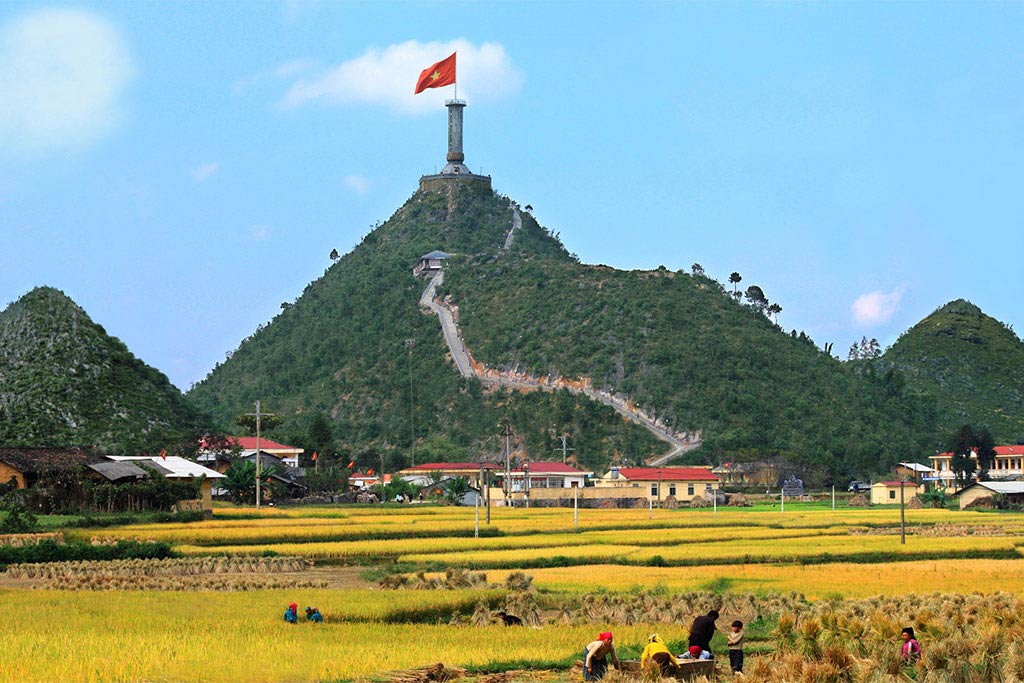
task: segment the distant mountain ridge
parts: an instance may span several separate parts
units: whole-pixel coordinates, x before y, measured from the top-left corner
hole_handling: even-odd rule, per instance
[[[1024,343],[1014,332],[970,302],[960,299],[940,307],[904,333],[875,363],[880,370],[895,368],[904,376],[911,391],[934,397],[939,414],[939,426],[943,432],[950,433],[961,425],[987,426],[1000,443],[1015,443],[1024,440]]]
[[[10,446],[97,446],[110,453],[121,454],[165,447],[211,425],[161,373],[136,358],[121,341],[110,336],[64,293],[49,287],[37,287],[0,312],[0,443]]]

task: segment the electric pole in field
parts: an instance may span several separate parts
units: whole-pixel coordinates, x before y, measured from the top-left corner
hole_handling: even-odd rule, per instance
[[[256,473],[255,477],[256,491],[256,508],[259,509],[261,505],[261,426],[262,417],[274,417],[274,414],[262,412],[262,403],[260,399],[255,402],[255,412],[247,415],[255,417],[256,427]]]
[[[552,450],[561,450],[562,454],[562,463],[565,464],[567,457],[567,452],[576,450],[573,448],[567,448],[567,440],[568,436],[563,434],[563,435],[557,437],[561,442],[561,447],[559,448],[557,447]]]
[[[503,485],[503,492],[505,499],[505,505],[508,505],[511,490],[510,473],[510,444],[511,432],[509,419],[506,416],[501,423],[503,440],[504,456],[504,467],[505,471]]]

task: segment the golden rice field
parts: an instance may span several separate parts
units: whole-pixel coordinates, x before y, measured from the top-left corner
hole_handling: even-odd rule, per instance
[[[318,564],[352,564],[378,570],[397,567],[402,571],[472,566],[486,569],[489,583],[500,584],[517,568],[530,575],[550,613],[557,601],[600,591],[618,592],[627,602],[641,587],[679,597],[697,591],[769,594],[802,593],[812,600],[974,591],[1024,593],[1024,515],[908,509],[906,544],[899,543],[897,508],[856,509],[790,504],[782,509],[579,510],[579,530],[574,530],[572,509],[493,509],[490,526],[480,517],[481,538],[474,538],[474,509],[444,507],[321,507],[252,509],[219,508],[222,518],[187,524],[153,524],[66,532],[81,539],[162,539],[186,556],[276,554],[313,559]],[[546,616],[540,628],[509,629],[465,625],[468,615],[524,597],[501,589],[445,590],[340,590],[335,588],[255,589],[243,592],[143,590],[106,591],[28,590],[10,579],[0,583],[0,600],[8,617],[0,627],[0,683],[44,681],[126,681],[260,683],[360,680],[441,661],[450,666],[489,667],[570,662],[597,631],[612,627],[620,644],[637,645],[654,628],[670,639],[684,638],[687,624],[631,621],[629,625]],[[328,623],[285,625],[280,615],[291,600],[320,607]]]
[[[148,681],[247,683],[350,680],[376,672],[425,666],[439,661],[469,666],[501,661],[522,662],[569,658],[597,634],[591,626],[507,630],[499,626],[479,627],[377,622],[394,604],[436,600],[438,596],[448,601],[473,600],[473,595],[444,593],[357,593],[319,590],[300,595],[278,591],[255,593],[165,594],[146,592],[123,592],[104,594],[45,591],[2,594],[6,611],[26,618],[8,619],[0,652],[0,682],[9,683]],[[326,624],[284,624],[280,614],[292,599],[315,604],[327,615]],[[643,639],[644,626],[618,627],[616,635],[624,641]],[[682,629],[669,629],[665,633],[676,639]]]

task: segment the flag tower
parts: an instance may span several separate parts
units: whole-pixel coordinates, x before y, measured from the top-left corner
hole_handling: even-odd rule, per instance
[[[419,190],[437,189],[448,185],[453,181],[479,183],[491,188],[491,176],[476,175],[464,164],[465,158],[463,143],[463,118],[466,101],[458,99],[456,79],[456,55],[454,54],[422,71],[414,93],[419,93],[426,89],[451,85],[455,88],[454,96],[445,103],[448,110],[448,147],[445,166],[439,174],[421,176]]]

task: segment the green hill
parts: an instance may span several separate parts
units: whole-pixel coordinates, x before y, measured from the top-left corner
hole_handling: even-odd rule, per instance
[[[469,459],[500,452],[499,423],[508,417],[518,438],[534,458],[550,458],[557,434],[569,433],[582,463],[595,465],[627,452],[640,459],[663,451],[666,447],[642,428],[624,421],[610,408],[561,392],[554,394],[487,393],[477,380],[463,380],[446,359],[447,351],[436,316],[422,314],[417,303],[428,281],[411,275],[418,257],[435,249],[457,254],[492,255],[499,251],[513,220],[509,200],[479,186],[455,183],[446,190],[415,193],[388,221],[371,231],[354,250],[340,259],[265,327],[261,327],[189,392],[189,397],[227,426],[259,398],[285,421],[275,433],[292,443],[313,449],[310,433],[319,416],[325,416],[340,451],[351,450],[372,467],[384,456],[389,468],[427,459]],[[530,250],[560,263],[570,260],[560,243],[535,225],[519,234]]]
[[[134,357],[122,342],[110,336],[62,291],[42,286],[31,291],[0,312],[0,443],[7,445],[98,446],[110,453],[133,453],[148,449],[158,449],[182,441],[208,424],[163,374]]]
[[[614,389],[680,429],[702,430],[706,445],[695,457],[711,461],[781,454],[836,476],[882,470],[891,462],[918,452],[935,437],[929,403],[904,394],[898,377],[859,373],[820,351],[803,334],[786,334],[756,309],[739,304],[713,279],[666,271],[628,272],[577,263],[552,234],[526,214],[508,252],[501,249],[512,218],[509,200],[473,184],[453,184],[445,190],[416,192],[399,211],[306,288],[296,302],[255,333],[188,394],[225,424],[260,398],[286,419],[280,431],[299,441],[317,415],[326,415],[336,440],[353,448],[385,452],[395,465],[408,461],[413,434],[421,454],[443,452],[439,444],[471,457],[498,450],[497,423],[507,414],[533,458],[547,458],[555,434],[570,433],[583,463],[600,467],[619,456],[635,461],[664,450],[663,444],[603,406],[569,395],[487,393],[476,380],[462,380],[448,361],[437,318],[423,315],[416,305],[426,281],[412,277],[411,268],[419,256],[437,248],[455,255],[447,261],[444,291],[458,306],[464,336],[476,359],[496,368],[519,368],[534,374],[592,378],[595,387]]]
[[[904,375],[910,390],[935,397],[939,412],[939,427],[947,435],[964,423],[987,427],[999,443],[1015,443],[1024,438],[1024,342],[1010,329],[966,300],[955,300],[938,309],[903,334],[876,363],[881,370],[895,368]]]

